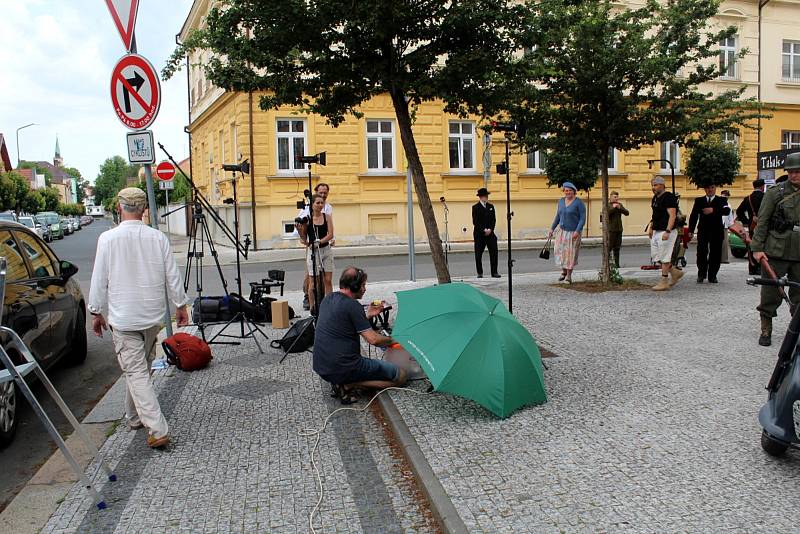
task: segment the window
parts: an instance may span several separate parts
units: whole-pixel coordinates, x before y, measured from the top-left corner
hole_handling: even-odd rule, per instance
[[[305,155],[306,135],[305,120],[289,119],[279,119],[277,122],[277,147],[278,171],[286,173],[298,169],[303,169],[303,164],[296,161],[296,157]]]
[[[723,142],[723,143],[730,144],[736,146],[739,144],[738,133],[736,130],[727,130],[722,133],[721,137]]]
[[[380,169],[389,170],[394,170],[395,152],[395,147],[393,123],[391,120],[367,120],[367,150],[368,170],[376,170]]]
[[[220,162],[224,164],[227,161],[226,156],[225,143],[224,132],[221,128],[218,133],[218,140],[220,148],[220,153],[221,157]],[[235,163],[234,161],[231,162]]]
[[[539,150],[534,151],[527,153],[527,169],[530,171],[540,172],[544,172],[545,167],[547,158],[546,152]]]
[[[800,148],[800,131],[782,131],[781,149],[785,150],[788,149]]]
[[[231,141],[231,153],[234,160],[238,162],[242,158],[239,154],[237,135],[237,127],[235,122],[230,123]]]
[[[788,81],[796,81],[800,82],[800,42],[784,40],[783,42],[782,59],[782,79]]]
[[[449,157],[451,170],[470,170],[474,169],[474,123],[467,121],[451,121],[449,124]]]
[[[617,151],[613,147],[609,149],[608,162],[608,169],[611,170],[616,170],[617,168]]]
[[[663,160],[667,160],[671,162],[676,172],[680,169],[680,154],[679,145],[674,141],[661,142],[661,151],[660,158]],[[669,171],[671,166],[662,160],[661,165],[661,170]]]
[[[54,276],[59,272],[51,258],[35,237],[25,232],[15,232],[17,239],[30,261],[33,269],[33,278],[44,278]]]
[[[25,263],[20,253],[16,242],[8,231],[2,231],[0,234],[0,256],[5,257],[7,262],[6,281],[11,282],[28,279],[28,272]]]
[[[736,36],[731,36],[720,41],[719,62],[720,77],[728,79],[738,79],[736,56],[737,54],[736,40]]]

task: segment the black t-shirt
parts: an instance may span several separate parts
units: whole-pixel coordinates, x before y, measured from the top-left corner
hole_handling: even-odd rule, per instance
[[[371,328],[363,307],[358,301],[336,290],[321,301],[315,334],[313,357],[313,370],[324,378],[348,373],[356,366],[360,359],[360,333]]]
[[[652,229],[655,231],[663,231],[667,229],[669,218],[668,208],[678,208],[678,199],[673,193],[666,191],[659,196],[658,195],[654,196],[651,203],[652,209]]]

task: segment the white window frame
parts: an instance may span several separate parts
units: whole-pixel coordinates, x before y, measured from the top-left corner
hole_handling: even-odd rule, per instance
[[[616,171],[618,168],[618,150],[612,147],[610,150],[610,159],[608,169],[610,171]]]
[[[393,119],[368,119],[365,126],[366,130],[366,158],[367,172],[372,173],[390,172],[396,170],[396,152],[395,127]],[[372,140],[376,141],[378,166],[376,167],[370,167],[370,151],[369,147]],[[385,166],[385,154],[382,146],[387,139],[390,143],[391,149],[391,166]],[[369,128],[370,124],[377,124],[378,128],[378,132],[369,132]],[[382,126],[387,122],[390,126],[390,132],[382,132]]]
[[[471,171],[475,171],[475,158],[476,142],[475,129],[476,123],[472,121],[457,120],[448,122],[448,132],[447,155],[450,171],[455,173]],[[458,141],[458,167],[453,167],[450,158],[450,143],[453,139]],[[471,160],[468,167],[463,160],[464,144],[465,139],[471,141]],[[455,124],[459,125],[459,133],[450,133],[450,127]],[[471,128],[471,133],[463,134],[463,126],[469,124]]]
[[[526,153],[526,166],[528,172],[545,174],[545,170],[542,158],[542,150],[536,150],[534,151],[530,151]],[[533,157],[534,166],[530,166],[531,160]],[[545,151],[544,156],[545,162],[547,156]]]
[[[722,132],[721,137],[723,143],[733,145],[737,147],[739,146],[739,136],[738,131],[734,130],[726,130]]]
[[[737,55],[738,51],[738,36],[733,35],[720,41],[719,46],[719,56],[720,78],[725,79],[738,80],[739,78]]]
[[[781,75],[783,81],[800,82],[800,76],[794,78],[792,74],[796,69],[800,70],[800,41],[797,41],[784,39],[782,42],[782,49]],[[788,76],[783,72],[788,59]],[[790,49],[788,53],[784,49],[788,43]]]
[[[662,160],[666,159],[672,162],[676,173],[680,170],[680,146],[674,141],[660,142],[660,149],[659,156]],[[661,160],[661,171],[670,171],[670,167]]]
[[[792,149],[796,148],[800,148],[800,131],[796,130],[783,130],[781,133],[781,149],[784,150]]]
[[[294,143],[294,139],[303,138],[303,150],[308,152],[308,141],[307,137],[308,129],[308,124],[306,119],[300,119],[296,118],[277,118],[275,123],[276,141],[276,161],[276,170],[278,174],[284,174],[293,175],[298,171],[304,171],[304,164],[297,164]],[[281,139],[288,139],[289,160],[288,162],[289,168],[280,168],[280,145]],[[292,131],[293,125],[296,121],[303,123],[303,132],[296,132]],[[279,124],[282,122],[289,122],[289,132],[279,132]],[[307,154],[298,154],[302,156]]]

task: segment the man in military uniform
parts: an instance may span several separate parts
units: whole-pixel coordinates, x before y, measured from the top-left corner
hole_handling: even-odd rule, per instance
[[[788,180],[769,189],[765,194],[758,213],[758,221],[751,244],[754,259],[759,262],[765,257],[778,276],[788,275],[792,281],[800,281],[800,152],[789,154],[786,158],[784,167],[788,174]],[[759,345],[766,346],[771,345],[772,320],[777,314],[777,309],[781,303],[781,297],[776,287],[761,286],[761,302],[757,308],[761,317],[761,334],[759,340]],[[800,290],[790,288],[789,297],[792,303],[800,302]],[[792,305],[790,313],[796,308]]]

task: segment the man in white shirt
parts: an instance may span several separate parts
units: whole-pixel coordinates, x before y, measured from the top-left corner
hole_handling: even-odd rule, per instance
[[[314,192],[322,197],[325,201],[323,212],[326,215],[332,215],[333,207],[326,201],[331,187],[326,183],[320,182],[314,188]],[[304,277],[303,288],[304,299],[303,302],[303,307],[305,310],[309,310],[308,291],[308,287],[310,283],[310,277],[307,272]],[[310,217],[310,206],[306,206],[298,213],[297,218]],[[335,239],[330,241],[331,246],[335,244]],[[298,229],[298,224],[294,226]]]
[[[126,417],[130,429],[148,428],[147,444],[152,448],[161,447],[169,443],[169,427],[161,411],[150,377],[150,367],[155,351],[155,344],[165,316],[165,287],[170,301],[176,308],[176,319],[178,327],[188,325],[187,297],[167,237],[159,231],[144,224],[141,219],[148,203],[146,195],[140,188],[126,188],[118,193],[120,223],[117,227],[103,233],[99,236],[92,279],[88,308],[93,317],[93,331],[99,337],[110,326],[118,360],[127,384]]]

